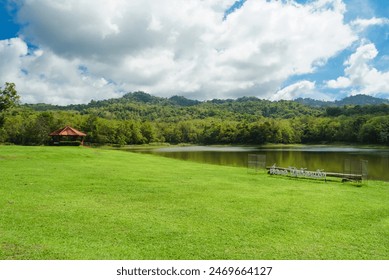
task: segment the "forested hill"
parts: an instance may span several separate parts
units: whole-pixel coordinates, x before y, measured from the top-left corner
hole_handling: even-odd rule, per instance
[[[280,101],[274,102],[267,100],[263,100],[253,97],[243,97],[235,100],[229,99],[224,100],[216,99],[208,101],[202,101],[193,100],[180,96],[175,96],[168,98],[156,97],[143,92],[126,93],[123,97],[91,102],[85,105],[79,105],[59,106],[43,104],[27,104],[23,106],[38,111],[58,110],[67,111],[71,110],[86,114],[93,114],[104,118],[124,120],[128,119],[157,121],[162,120],[166,122],[176,122],[182,120],[187,120],[213,118],[236,120],[241,120],[254,121],[261,117],[281,118],[286,119],[307,115],[312,116],[317,116],[322,114],[322,109],[315,108],[311,107],[291,101]]]
[[[389,107],[388,100],[380,100],[365,96],[355,96],[331,103],[303,99],[295,101],[275,101],[263,100],[253,97],[244,97],[236,99],[200,101],[192,100],[179,96],[168,98],[156,97],[143,92],[126,93],[123,97],[99,101],[92,101],[88,104],[61,106],[43,104],[23,105],[0,113],[0,143],[10,143],[28,145],[50,144],[49,133],[67,124],[87,133],[86,141],[91,143],[127,145],[132,144],[142,144],[155,142],[205,144],[244,144],[257,145],[265,143],[331,143],[338,142],[389,145]]]
[[[259,99],[255,97],[243,97],[235,100],[231,99],[215,99],[207,101],[200,101],[188,99],[182,96],[175,96],[168,98],[157,97],[143,92],[126,93],[122,98],[115,98],[99,101],[92,100],[89,104],[59,106],[44,104],[26,104],[25,107],[38,111],[76,111],[82,114],[92,114],[107,119],[153,121],[173,122],[197,119],[217,118],[217,119],[241,121],[255,121],[262,117],[269,118],[290,119],[305,116],[315,117],[320,116],[337,116],[344,115],[348,116],[366,114],[384,114],[389,113],[389,100],[377,98],[365,95],[360,95],[352,96],[335,102],[322,101],[306,98],[304,99],[300,98],[293,101],[272,101]]]

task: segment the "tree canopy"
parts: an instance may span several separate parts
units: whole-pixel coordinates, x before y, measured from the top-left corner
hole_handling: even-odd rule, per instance
[[[66,125],[69,125],[87,133],[86,141],[91,143],[124,145],[133,144],[144,144],[153,142],[205,144],[243,144],[258,145],[266,143],[348,143],[389,144],[389,105],[384,103],[367,105],[356,105],[352,104],[327,106],[307,105],[292,101],[275,101],[263,100],[253,97],[245,97],[234,100],[230,99],[224,100],[196,101],[177,96],[169,98],[156,97],[143,92],[126,93],[123,97],[99,101],[92,101],[88,104],[61,106],[45,104],[26,104],[12,108],[18,101],[18,97],[11,99],[14,86],[8,86],[5,96],[9,97],[10,102],[6,103],[7,113],[0,125],[0,142],[8,142],[17,144],[32,145],[49,144],[48,133]]]
[[[15,87],[16,87],[14,83],[12,83],[6,82],[4,88],[4,89],[0,87],[0,112],[8,109],[14,106],[19,103],[20,98],[17,92]]]

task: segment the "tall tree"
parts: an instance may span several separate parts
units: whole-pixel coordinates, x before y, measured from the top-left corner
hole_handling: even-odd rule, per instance
[[[15,85],[14,83],[5,82],[5,86],[3,90],[0,86],[0,112],[7,110],[9,108],[14,106],[19,103],[20,98],[16,90]]]

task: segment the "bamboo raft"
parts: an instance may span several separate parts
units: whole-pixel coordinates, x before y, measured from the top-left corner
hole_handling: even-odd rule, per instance
[[[335,177],[344,179],[341,181],[362,181],[363,177],[363,175],[361,174],[350,174],[344,173],[328,172],[324,172],[326,177]],[[271,169],[275,169],[279,170],[286,171],[290,172],[292,170],[291,168],[287,168],[275,166],[269,166],[265,168],[268,170],[269,170],[268,173],[270,173],[270,168]]]

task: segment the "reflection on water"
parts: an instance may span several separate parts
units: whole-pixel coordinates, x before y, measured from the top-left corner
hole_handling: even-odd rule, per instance
[[[248,154],[262,154],[266,155],[266,165],[273,165],[275,162],[278,166],[285,167],[292,166],[298,168],[307,168],[310,170],[322,169],[329,172],[343,172],[344,164],[344,159],[357,160],[368,160],[368,165],[369,179],[384,180],[389,182],[389,149],[378,149],[351,147],[323,146],[272,147],[233,147],[201,146],[189,146],[185,147],[172,147],[147,150],[133,150],[137,152],[152,153],[171,158],[214,164],[247,167]]]

